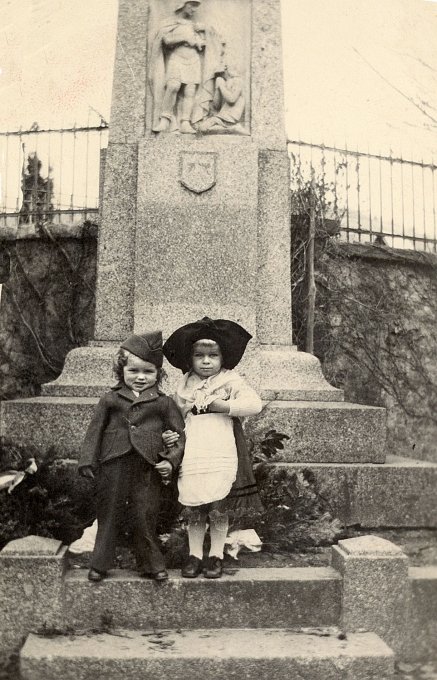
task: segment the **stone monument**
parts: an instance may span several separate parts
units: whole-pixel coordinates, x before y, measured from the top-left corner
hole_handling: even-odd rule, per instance
[[[111,363],[115,350],[126,334],[160,328],[166,338],[176,327],[200,317],[229,318],[242,324],[254,336],[240,370],[268,403],[257,425],[263,428],[281,423],[281,432],[289,431],[288,460],[383,462],[385,427],[383,409],[344,404],[342,392],[325,382],[318,359],[293,347],[291,323],[289,170],[284,121],[280,0],[120,0],[110,133],[106,160],[99,235],[95,330],[95,339],[89,346],[75,349],[67,357],[61,377],[43,388],[42,398],[4,403],[2,432],[6,435],[20,431],[23,403],[32,425],[23,436],[39,447],[55,444],[77,452],[97,396],[111,384]]]
[[[296,351],[291,338],[289,167],[285,136],[279,0],[204,0],[200,2],[176,2],[172,0],[120,1],[119,42],[114,79],[114,92],[99,243],[95,341],[85,354],[103,356],[97,345],[116,345],[128,332],[160,327],[167,337],[177,326],[205,315],[236,320],[252,333],[254,340],[243,370],[266,398],[341,400],[341,394],[325,382],[316,358]],[[85,352],[75,349],[67,359],[67,371],[77,372]],[[60,386],[69,380],[65,374],[56,382]]]

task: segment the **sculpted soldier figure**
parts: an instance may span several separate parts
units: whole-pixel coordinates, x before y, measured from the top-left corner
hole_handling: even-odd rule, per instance
[[[202,0],[190,0],[178,4],[175,11],[176,17],[173,22],[162,27],[155,38],[152,48],[151,63],[151,81],[154,98],[154,112],[152,130],[156,132],[165,132],[179,129],[181,133],[196,133],[191,123],[196,92],[202,78],[202,65],[200,53],[204,50],[206,43],[205,28],[194,21],[195,14]]]

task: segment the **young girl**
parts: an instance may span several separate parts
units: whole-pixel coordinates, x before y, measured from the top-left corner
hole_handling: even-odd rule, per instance
[[[184,422],[173,400],[159,391],[159,387],[163,359],[161,330],[140,335],[132,335],[122,344],[118,352],[114,372],[120,382],[100,399],[86,435],[79,464],[79,473],[88,478],[97,477],[97,511],[98,529],[88,577],[91,581],[100,581],[105,578],[114,558],[118,531],[128,501],[132,512],[134,548],[140,573],[160,581],[168,578],[163,557],[156,536],[156,526],[163,480],[167,481],[182,459],[184,440]],[[163,451],[162,432],[169,427],[181,435],[175,446]]]
[[[226,320],[213,320],[205,317],[175,331],[164,345],[164,354],[170,362],[185,373],[176,390],[175,400],[185,418],[186,445],[178,482],[179,500],[186,509],[190,557],[182,570],[183,577],[194,578],[202,571],[203,545],[208,520],[210,529],[211,548],[204,572],[206,578],[218,578],[222,575],[223,552],[229,524],[229,511],[237,515],[247,511],[260,510],[261,506],[242,431],[238,417],[258,414],[263,405],[259,397],[237,373],[232,370],[239,361],[251,336],[239,324]],[[163,438],[167,445],[177,441],[177,437],[165,432]]]

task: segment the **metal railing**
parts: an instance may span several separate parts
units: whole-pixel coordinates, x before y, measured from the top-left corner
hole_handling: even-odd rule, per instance
[[[61,224],[73,223],[91,219],[99,210],[101,150],[107,146],[108,126],[103,120],[101,125],[55,129],[39,129],[37,125],[28,130],[0,132],[0,230],[13,232],[30,230],[41,222],[49,222]]]
[[[437,252],[437,212],[436,207],[437,185],[437,165],[390,155],[386,156],[360,151],[293,140],[289,140],[288,146],[291,164],[292,192],[297,192],[311,185],[311,177],[315,175],[320,209],[324,216],[338,221],[339,227],[338,237],[349,242],[372,243],[398,248]]]
[[[294,140],[289,140],[288,146],[291,164],[292,188],[293,193],[310,185],[315,176],[321,212],[325,217],[336,220],[339,224],[338,237],[343,240],[364,243],[374,243],[400,248],[437,252],[437,165],[407,159]],[[109,127],[103,119],[99,126],[91,126],[41,130],[36,125],[28,130],[0,132],[0,230],[23,230],[45,221],[61,224],[80,222],[92,218],[99,210],[101,152],[107,145]]]

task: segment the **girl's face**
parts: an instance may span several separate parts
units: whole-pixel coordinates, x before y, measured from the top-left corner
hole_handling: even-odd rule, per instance
[[[157,381],[158,374],[158,370],[155,365],[140,358],[128,352],[127,364],[123,368],[123,379],[127,387],[137,392],[141,392],[155,385]]]
[[[219,345],[211,340],[206,339],[197,341],[193,346],[192,361],[193,371],[201,378],[206,379],[219,373],[222,367],[223,360],[221,351]]]

